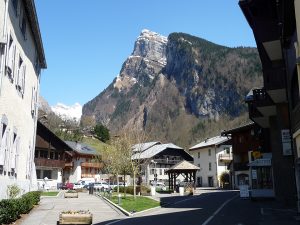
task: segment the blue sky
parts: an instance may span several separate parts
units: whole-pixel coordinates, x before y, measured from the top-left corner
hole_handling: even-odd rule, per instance
[[[255,42],[250,28],[239,7],[237,0],[187,0],[181,1],[175,0],[78,0],[35,0],[46,57],[48,68],[42,72],[41,87],[41,95],[52,105],[61,102],[68,105],[78,102],[83,104],[95,97],[112,82],[114,78],[120,71],[123,62],[132,52],[135,41],[142,29],[148,29],[166,36],[173,32],[185,32],[225,46],[255,46]]]

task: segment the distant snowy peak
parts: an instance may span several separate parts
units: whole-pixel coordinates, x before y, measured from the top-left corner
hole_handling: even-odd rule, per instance
[[[62,103],[57,103],[56,105],[51,107],[52,111],[57,115],[61,117],[63,119],[74,119],[79,122],[82,114],[82,106],[78,103],[73,104],[75,105],[68,106]]]

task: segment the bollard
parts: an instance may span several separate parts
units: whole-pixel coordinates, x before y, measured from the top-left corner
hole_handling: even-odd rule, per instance
[[[121,194],[118,194],[118,205],[121,205]]]

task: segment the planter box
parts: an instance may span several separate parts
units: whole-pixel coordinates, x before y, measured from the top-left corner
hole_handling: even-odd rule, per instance
[[[88,225],[92,224],[92,215],[91,213],[87,214],[81,214],[77,213],[73,214],[69,214],[61,213],[59,216],[59,223],[60,225],[67,224],[84,224]]]
[[[65,198],[78,198],[78,193],[77,192],[75,193],[69,193],[65,192],[64,195]]]

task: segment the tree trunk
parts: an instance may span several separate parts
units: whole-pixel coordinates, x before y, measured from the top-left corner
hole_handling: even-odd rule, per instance
[[[117,193],[119,196],[119,180],[118,176],[119,174],[118,173],[116,174],[117,178]]]
[[[135,177],[136,175],[134,170],[133,175],[133,187],[134,191],[133,189],[134,195],[134,199],[136,199],[136,186]]]

